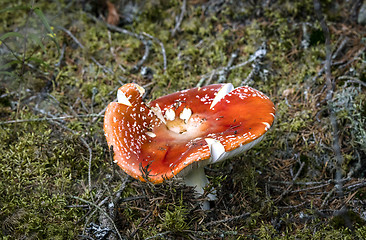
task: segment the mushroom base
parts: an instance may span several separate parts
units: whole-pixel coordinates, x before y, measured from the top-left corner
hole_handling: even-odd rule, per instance
[[[206,176],[203,167],[198,167],[200,168],[196,168],[192,169],[190,173],[183,178],[186,185],[190,186],[195,188],[196,196],[197,197],[198,197],[204,194],[204,188],[208,185],[209,181]],[[209,200],[205,200],[202,204],[202,209],[206,210],[210,210],[210,206],[209,201],[212,201],[216,200],[217,198],[214,192],[207,195],[207,196]]]

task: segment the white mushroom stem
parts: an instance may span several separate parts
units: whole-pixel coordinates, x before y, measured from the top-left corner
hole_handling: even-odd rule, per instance
[[[195,187],[196,193],[197,195],[201,195],[204,193],[204,189],[207,185],[209,182],[205,174],[204,169],[203,167],[199,167],[191,170],[189,174],[184,177],[185,185]],[[223,145],[217,140],[210,138],[205,138],[205,140],[209,146],[210,150],[211,157],[209,162],[212,163],[218,162],[221,158],[221,157],[225,155],[225,150]],[[202,205],[203,210],[209,210],[210,208],[209,203],[208,201],[204,201]],[[208,194],[208,197],[210,201],[216,200],[217,198],[215,194],[215,192]]]
[[[262,136],[258,138],[247,144],[241,146],[229,152],[226,152],[224,146],[217,140],[210,138],[204,138],[210,148],[210,152],[211,156],[208,162],[210,164],[216,163],[240,154],[249,149],[262,140],[264,136],[263,134]],[[184,177],[184,181],[187,186],[195,187],[196,195],[199,196],[204,193],[204,189],[208,184],[209,182],[205,174],[203,167],[198,167],[193,169]],[[209,201],[205,201],[202,203],[202,207],[205,211],[210,209],[209,202],[217,199],[215,192],[214,190],[212,194],[208,194]]]
[[[187,186],[190,186],[195,188],[196,194],[198,196],[203,195],[204,191],[204,189],[207,185],[209,182],[205,174],[204,169],[203,167],[199,167],[191,170],[189,174],[184,177],[184,181]],[[205,200],[202,204],[202,209],[207,210],[211,209],[210,208],[209,201]],[[210,201],[216,200],[217,199],[215,194],[208,194],[208,197]]]

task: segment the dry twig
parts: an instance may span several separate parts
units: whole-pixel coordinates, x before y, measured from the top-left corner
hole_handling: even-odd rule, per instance
[[[225,219],[214,221],[210,222],[204,225],[207,227],[223,223],[225,223],[233,221],[242,219],[246,219],[251,216],[251,213],[246,213],[236,216]]]
[[[145,48],[145,52],[142,58],[133,68],[134,69],[139,69],[147,59],[149,54],[149,48],[151,44],[150,41],[146,40],[144,36],[146,36],[151,39],[157,42],[160,46],[162,50],[164,69],[164,71],[166,71],[167,65],[167,61],[165,48],[163,43],[158,39],[146,33],[138,34],[116,26],[101,21],[94,16],[90,14],[87,14],[87,16],[96,22],[104,25],[110,30],[125,34],[138,39],[139,40],[144,44]]]
[[[288,186],[286,190],[282,192],[280,196],[274,201],[277,202],[278,202],[282,200],[287,194],[291,192],[291,190],[294,185],[294,183],[300,174],[305,164],[305,162],[302,162],[297,172],[293,178],[292,183],[290,186]]]
[[[336,115],[332,106],[332,100],[335,89],[335,84],[332,80],[331,69],[332,55],[330,39],[330,32],[328,27],[325,21],[321,11],[321,6],[319,0],[314,0],[314,7],[315,13],[319,21],[325,36],[326,57],[325,64],[325,72],[326,84],[327,88],[326,99],[328,107],[330,114],[330,120],[332,127],[333,145],[333,149],[335,156],[337,165],[336,176],[336,181],[341,180],[342,176],[341,168],[343,163],[343,158],[340,147],[339,142],[338,128]],[[336,186],[340,194],[342,193],[342,186],[340,181]]]
[[[115,229],[116,232],[120,240],[124,239],[126,238],[123,238],[119,232],[119,231],[113,219],[99,206],[91,202],[75,196],[72,197],[75,199],[81,201],[90,205],[96,208],[97,209],[107,217],[112,224]]]
[[[179,16],[178,18],[177,16],[176,24],[173,30],[172,31],[172,36],[174,37],[177,31],[179,31],[180,26],[185,14],[186,10],[186,0],[183,0],[181,8],[181,12]]]
[[[76,44],[77,42],[77,44],[81,49],[85,49],[84,45],[82,44],[81,43],[70,31],[65,28],[61,26],[57,26],[57,28],[63,31],[73,39]],[[102,69],[105,73],[114,74],[112,70],[106,67],[100,63],[93,57],[91,56],[90,58],[96,65]]]
[[[142,34],[148,37],[159,44],[160,45],[163,58],[163,69],[166,74],[167,66],[167,60],[165,47],[164,45],[160,40],[153,36],[147,33],[143,32]]]
[[[92,118],[90,117],[96,118],[100,118],[104,116],[100,114],[86,114],[84,115],[67,116],[55,117],[36,118],[32,119],[19,119],[0,122],[0,125],[10,124],[17,123],[36,122],[47,121],[53,121],[69,119],[88,118]]]

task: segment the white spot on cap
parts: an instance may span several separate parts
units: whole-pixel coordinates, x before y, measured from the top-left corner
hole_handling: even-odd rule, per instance
[[[225,153],[225,149],[223,145],[220,142],[220,141],[210,138],[205,138],[205,140],[207,143],[209,147],[211,155],[212,160],[212,163],[214,163],[220,160],[220,157]]]
[[[148,135],[148,136],[153,138],[156,137],[156,134],[152,132],[147,132],[144,134]]]
[[[124,104],[125,105],[131,107],[132,105],[128,99],[125,95],[121,90],[118,90],[117,93],[117,99],[118,103]]]
[[[184,120],[185,123],[187,123],[187,122],[191,116],[192,114],[192,110],[189,108],[184,108],[182,112],[180,113],[179,118],[183,120]]]
[[[163,116],[162,113],[160,106],[157,103],[155,107],[151,107],[151,110],[156,116],[158,118],[165,124],[166,124],[166,121]]]
[[[234,89],[233,85],[230,83],[226,83],[228,84],[223,85],[219,91],[217,93],[211,104],[210,109],[211,109],[223,98],[230,92]]]
[[[261,122],[266,126],[265,128],[266,132],[270,127],[270,124],[266,122]]]
[[[135,84],[135,86],[140,93],[140,96],[143,96],[145,92],[145,89],[139,85],[137,84]]]
[[[172,109],[170,108],[166,110],[165,115],[166,120],[171,121],[173,121],[175,118],[175,111]]]

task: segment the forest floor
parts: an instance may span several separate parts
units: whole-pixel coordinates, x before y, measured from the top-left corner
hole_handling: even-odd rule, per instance
[[[366,30],[364,16],[366,9],[361,0],[345,1],[277,1],[193,0],[171,1],[88,0],[22,1],[3,0],[0,19],[0,238],[5,239],[366,239]],[[132,81],[146,88],[146,99],[154,99],[180,90],[222,82],[231,83],[235,86],[248,85],[265,93],[276,105],[275,122],[262,141],[243,155],[205,168],[211,187],[216,190],[217,198],[209,211],[200,208],[205,196],[195,198],[193,189],[185,186],[178,178],[156,185],[141,182],[130,177],[114,164],[103,131],[103,117],[107,105],[116,99],[117,88]]]

